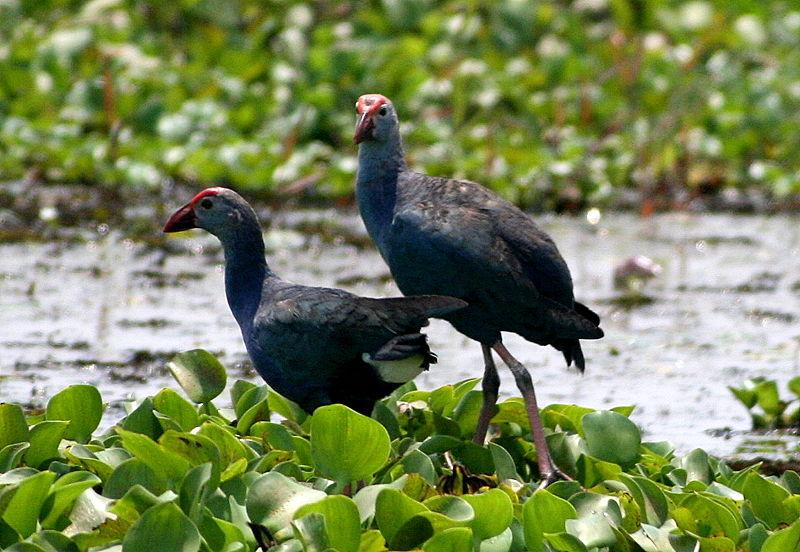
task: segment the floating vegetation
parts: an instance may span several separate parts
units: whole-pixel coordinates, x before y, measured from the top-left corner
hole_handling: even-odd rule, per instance
[[[339,405],[322,406],[309,415],[267,386],[240,380],[230,386],[231,410],[220,410],[214,403],[227,386],[226,369],[209,353],[198,349],[176,355],[168,367],[188,399],[169,387],[126,408],[127,415],[105,432],[96,433],[105,407],[99,391],[91,385],[71,385],[51,397],[43,411],[28,414],[17,404],[0,403],[0,539],[0,545],[11,552],[59,550],[116,550],[152,552],[154,541],[160,550],[227,552],[325,550],[352,552],[419,549],[429,552],[472,550],[498,552],[563,550],[573,552],[632,550],[658,551],[703,550],[786,552],[800,540],[800,511],[792,506],[800,496],[800,479],[793,463],[762,465],[719,460],[698,449],[679,457],[667,442],[643,442],[639,428],[629,419],[632,406],[602,411],[566,404],[553,404],[541,410],[549,444],[560,468],[572,478],[540,489],[524,403],[516,397],[499,403],[493,421],[493,441],[482,447],[470,441],[482,400],[477,378],[423,392],[408,383],[377,404],[371,418]]]

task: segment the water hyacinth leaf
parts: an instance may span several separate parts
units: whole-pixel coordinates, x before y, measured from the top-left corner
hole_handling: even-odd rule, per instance
[[[204,435],[170,430],[163,434],[158,443],[167,451],[174,453],[184,458],[193,466],[197,466],[207,462],[211,464],[218,480],[221,471],[223,463],[219,449],[215,441]]]
[[[70,512],[76,499],[86,490],[102,482],[96,475],[83,471],[79,471],[66,474],[55,481],[40,514],[44,516],[40,524],[46,529],[62,529],[68,524],[58,525],[61,518]]]
[[[249,391],[258,387],[256,384],[245,380],[236,380],[230,389],[231,403],[234,407],[237,417],[244,413],[250,405],[243,403],[239,406],[240,399]],[[268,392],[268,388],[264,387],[267,394]]]
[[[552,404],[543,408],[541,413],[544,425],[553,429],[559,427],[565,431],[573,431],[583,436],[583,429],[582,420],[585,415],[594,412],[594,409],[579,406],[570,404]]]
[[[458,425],[462,436],[471,436],[477,423],[483,403],[483,396],[481,391],[470,390],[462,396],[453,411],[452,418]]]
[[[349,497],[336,495],[328,496],[317,502],[301,506],[294,515],[294,519],[297,520],[312,513],[317,513],[324,516],[329,545],[340,552],[358,552],[361,535],[360,520],[357,506]]]
[[[295,403],[284,397],[270,388],[267,399],[269,403],[271,410],[288,420],[299,424],[303,424],[309,415],[304,411]]]
[[[474,519],[470,526],[476,538],[482,541],[503,533],[510,525],[513,518],[514,510],[511,500],[505,492],[499,489],[492,489],[480,494],[465,495],[461,498],[468,503],[474,510]]]
[[[236,427],[237,431],[242,434],[247,434],[254,423],[269,420],[270,414],[269,404],[267,399],[264,399],[251,407],[239,418]]]
[[[567,501],[552,494],[545,489],[539,489],[523,504],[523,523],[526,547],[532,552],[544,552],[544,534],[556,534],[565,532],[567,519],[577,519],[577,513],[573,505]]]
[[[269,389],[266,385],[258,386],[253,385],[253,386],[243,391],[234,404],[234,407],[237,417],[241,418],[250,409],[263,401],[267,401],[269,393]]]
[[[494,424],[509,423],[513,423],[527,430],[531,427],[527,414],[527,410],[521,398],[513,397],[497,404],[497,410],[490,422]]]
[[[502,481],[508,479],[515,479],[520,480],[522,479],[516,471],[516,465],[512,457],[506,449],[496,443],[490,442],[487,447],[491,454],[494,465],[494,472],[497,474],[498,480]]]
[[[732,540],[737,541],[742,524],[732,512],[720,504],[703,495],[695,494],[689,496],[680,503],[680,508],[675,510],[684,509],[691,513],[688,519],[680,514],[673,514],[678,526],[685,530],[704,537],[724,536]]]
[[[743,388],[739,388],[731,386],[728,386],[728,388],[737,399],[748,409],[752,409],[757,403],[758,398],[757,395],[753,389],[745,387]]]
[[[391,440],[398,439],[401,435],[401,431],[399,423],[393,411],[382,402],[376,402],[371,416],[385,427],[389,435]]]
[[[43,421],[33,425],[30,429],[30,447],[25,454],[25,462],[32,467],[39,467],[46,461],[56,458],[58,455],[58,447],[64,435],[69,424],[67,421]]]
[[[159,495],[167,490],[167,481],[160,471],[155,470],[149,465],[137,458],[130,458],[117,466],[103,487],[103,495],[109,498],[121,498],[133,485],[140,485],[155,495]]]
[[[215,474],[211,463],[205,463],[189,470],[181,483],[179,491],[178,503],[183,512],[195,523],[199,523],[202,518],[203,510],[210,495],[217,487],[219,483],[219,473]]]
[[[195,349],[177,354],[167,365],[174,378],[191,400],[196,403],[206,403],[217,397],[225,388],[227,376],[225,369],[216,357],[204,349]]]
[[[116,427],[116,431],[122,438],[123,445],[129,452],[153,469],[163,474],[171,484],[180,481],[191,465],[185,458],[164,448],[164,447],[141,434],[124,430]]]
[[[331,545],[327,528],[326,519],[322,514],[314,512],[292,522],[296,538],[301,541],[305,550],[320,551],[320,552],[334,549]]]
[[[371,529],[362,533],[359,549],[359,552],[383,552],[386,548],[386,543],[384,538],[380,531],[375,529]]]
[[[585,487],[592,487],[605,480],[610,480],[617,479],[617,476],[622,472],[622,468],[618,464],[610,462],[603,461],[588,455],[582,455],[578,458],[577,465],[577,477]]]
[[[670,541],[670,534],[667,529],[656,527],[643,522],[639,530],[629,534],[632,540],[646,552],[670,552],[675,550]]]
[[[636,476],[630,476],[626,474],[618,474],[619,480],[623,482],[636,502],[640,510],[646,516],[642,519],[652,526],[660,527],[665,522],[668,516],[669,508],[667,497],[657,484],[645,478]]]
[[[24,538],[26,538],[36,531],[37,523],[42,506],[47,498],[51,486],[56,477],[55,473],[47,471],[31,475],[19,482],[16,491],[11,498],[6,507],[2,517],[4,521]]]
[[[385,488],[378,494],[375,505],[375,519],[378,527],[388,544],[392,543],[393,539],[402,526],[418,513],[428,511],[427,507],[407,496],[398,490],[390,488]]]
[[[29,542],[20,542],[16,543],[9,547],[4,549],[7,552],[47,552],[49,551],[36,544]]]
[[[763,548],[764,543],[770,535],[761,523],[757,523],[748,529],[747,542],[750,552],[761,552]]]
[[[42,547],[48,552],[79,552],[78,546],[69,538],[60,532],[51,530],[43,530],[34,534],[29,538],[31,543],[36,544]]]
[[[694,449],[681,460],[681,465],[686,471],[687,478],[686,483],[693,481],[701,481],[702,483],[709,484],[713,478],[709,463],[709,458],[707,453],[701,449]]]
[[[268,472],[253,482],[247,494],[246,505],[248,516],[252,522],[264,526],[272,535],[288,526],[297,510],[304,505],[319,501],[327,496],[323,491],[316,490],[301,484],[277,472]]]
[[[417,449],[410,452],[404,456],[401,462],[405,473],[416,473],[423,477],[426,481],[432,485],[436,484],[437,478],[436,471],[432,461],[426,454]]]
[[[203,516],[198,526],[201,535],[211,550],[221,550],[227,552],[244,552],[248,550],[243,533],[237,526],[232,523],[225,520],[216,518],[206,513]]]
[[[555,550],[562,552],[587,552],[586,546],[575,536],[565,532],[559,533],[548,533],[544,534],[544,538],[549,545]]]
[[[9,445],[18,443],[27,442],[29,438],[29,429],[22,409],[18,404],[4,403],[0,403],[0,451]]]
[[[511,552],[514,544],[514,536],[511,526],[498,535],[480,542],[479,548],[479,552]],[[524,546],[521,546],[516,549],[522,550]]]
[[[201,542],[199,531],[192,521],[184,514],[176,504],[169,502],[149,508],[134,524],[123,540],[122,548],[123,552],[151,552],[155,550],[167,550],[179,552],[195,552],[199,550]]]
[[[294,451],[294,443],[291,433],[283,426],[274,422],[261,421],[252,425],[250,429],[249,434],[255,437],[262,439],[270,448],[279,450],[290,451]]]
[[[363,524],[372,519],[375,513],[376,503],[378,495],[383,489],[390,488],[402,491],[410,476],[404,474],[393,482],[388,484],[377,484],[365,486],[354,495],[353,499],[359,511],[360,520]]]
[[[564,522],[568,533],[574,536],[588,548],[596,548],[607,546],[611,546],[617,543],[617,537],[607,518],[600,512],[592,512],[581,516],[577,519],[571,519]]]
[[[796,396],[800,397],[800,375],[795,377],[791,378],[787,384],[788,389]]]
[[[83,442],[88,441],[92,433],[98,426],[102,416],[103,408],[101,396],[97,388],[91,385],[69,385],[53,396],[48,402],[46,409],[46,420],[62,420],[71,422],[64,434],[65,438]]]
[[[770,529],[775,529],[781,524],[789,524],[794,522],[799,515],[783,503],[790,495],[788,491],[779,485],[754,472],[749,474],[742,489],[743,496],[748,500],[754,515]]]
[[[6,445],[0,452],[0,473],[8,471],[17,467],[22,461],[23,457],[28,449],[30,448],[30,443],[23,442]]]
[[[163,428],[161,423],[154,413],[154,406],[153,401],[149,396],[138,404],[118,425],[125,430],[142,434],[148,436],[151,440],[156,440],[163,434]]]
[[[468,528],[464,527],[451,528],[435,534],[425,542],[422,548],[424,552],[460,552],[469,550],[472,545],[473,539],[472,531]]]
[[[773,416],[779,415],[785,410],[786,404],[780,400],[779,394],[776,382],[772,380],[761,380],[756,383],[754,390],[757,397],[757,404],[763,409],[766,414]]]
[[[360,480],[366,480],[385,464],[391,451],[389,436],[385,428],[378,422],[358,413],[343,405],[335,404],[317,408],[312,416],[311,425],[311,451],[317,468],[322,475],[341,483],[348,483]]]
[[[169,417],[176,422],[180,429],[184,431],[190,431],[199,425],[199,418],[196,407],[190,403],[171,388],[163,388],[152,399],[155,410]]]
[[[416,514],[429,520],[435,532],[437,532],[453,526],[468,526],[475,520],[475,512],[468,502],[459,496],[449,495],[437,495],[425,500],[423,504],[429,511]]]
[[[582,422],[586,444],[591,455],[605,461],[625,466],[634,463],[639,457],[639,448],[641,441],[641,435],[638,427],[629,419],[621,414],[610,411],[599,411],[583,415]]]

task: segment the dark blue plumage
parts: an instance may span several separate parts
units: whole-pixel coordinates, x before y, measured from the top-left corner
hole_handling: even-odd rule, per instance
[[[283,281],[271,271],[265,259],[262,235],[255,212],[237,193],[223,188],[211,188],[200,193],[188,204],[177,211],[166,224],[165,232],[174,232],[196,227],[205,229],[220,238],[225,256],[225,286],[229,306],[240,327],[247,350],[257,371],[273,388],[310,412],[320,405],[342,403],[369,415],[375,402],[437,360],[420,331],[430,317],[442,316],[463,307],[464,301],[447,297],[432,296],[379,299],[365,298],[337,289],[302,286]]]
[[[514,332],[540,345],[551,345],[562,352],[568,364],[574,363],[582,372],[585,365],[579,339],[596,339],[603,336],[598,316],[582,304],[575,302],[569,270],[551,238],[525,213],[482,186],[472,182],[423,175],[409,170],[405,161],[397,116],[390,101],[381,95],[365,95],[356,104],[359,115],[355,139],[359,146],[359,165],[356,191],[359,208],[368,231],[389,266],[403,294],[443,294],[464,299],[468,307],[444,316],[459,331],[482,344],[486,363],[484,382],[484,405],[475,441],[483,442],[496,398],[498,382],[490,348],[494,348],[512,370],[528,402],[534,436],[539,452],[542,475],[547,477],[556,472],[549,459],[542,432],[529,375],[502,345],[501,332]]]

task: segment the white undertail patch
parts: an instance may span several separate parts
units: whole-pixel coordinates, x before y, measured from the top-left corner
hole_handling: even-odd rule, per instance
[[[412,380],[424,371],[423,366],[425,359],[424,354],[413,355],[404,359],[387,361],[373,360],[368,353],[363,353],[362,356],[363,361],[375,367],[381,379],[388,383],[402,384]]]

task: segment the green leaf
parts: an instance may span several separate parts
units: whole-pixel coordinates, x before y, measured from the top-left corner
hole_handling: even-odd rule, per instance
[[[634,498],[640,510],[644,515],[643,521],[654,526],[659,527],[665,522],[668,517],[669,507],[668,501],[664,493],[658,485],[652,481],[643,477],[635,476],[629,476],[626,474],[619,474],[618,477],[627,487],[630,493]]]
[[[155,414],[153,401],[149,396],[138,404],[135,409],[128,414],[118,425],[125,430],[142,434],[156,441],[163,434],[163,426],[159,419]]]
[[[376,484],[365,486],[356,493],[353,499],[357,506],[360,514],[360,521],[363,523],[370,523],[375,514],[376,502],[379,494],[383,489],[390,488],[397,490],[403,490],[407,480],[409,479],[409,475],[403,475],[391,483],[387,484]]]
[[[100,478],[93,474],[83,471],[67,473],[54,482],[41,512],[44,517],[41,522],[42,526],[46,529],[64,529],[57,525],[62,516],[66,516],[71,510],[75,501],[82,492],[101,483]]]
[[[196,403],[204,403],[209,402],[216,397],[224,390],[227,376],[224,366],[210,353],[202,349],[195,349],[177,354],[167,365],[174,378],[191,400]]]
[[[256,479],[247,493],[246,505],[248,516],[253,523],[262,525],[273,535],[280,530],[288,526],[297,510],[304,505],[319,501],[328,496],[323,492],[303,485],[277,472],[269,472]]]
[[[103,408],[101,396],[97,388],[91,385],[71,385],[54,395],[47,404],[46,415],[46,420],[62,420],[70,422],[63,437],[81,442],[88,442],[93,432],[98,426],[102,416]]]
[[[146,511],[134,524],[126,535],[122,545],[123,552],[151,552],[158,550],[181,552],[195,552],[199,550],[201,542],[199,531],[192,521],[173,503],[169,502],[155,506]]]
[[[47,471],[28,476],[18,483],[16,491],[11,498],[1,518],[24,538],[35,532],[37,527],[37,522],[42,506],[47,498],[51,485],[56,477],[55,473]]]
[[[42,421],[32,426],[30,430],[30,447],[25,454],[25,460],[27,464],[33,467],[40,467],[44,462],[58,457],[58,447],[69,425],[68,421]]]
[[[552,548],[560,552],[586,552],[587,550],[586,546],[575,536],[565,532],[559,533],[546,533],[544,536],[545,539]]]
[[[156,471],[163,474],[171,485],[181,480],[190,467],[190,463],[179,455],[166,449],[146,436],[141,434],[125,430],[118,427],[115,431],[121,436],[124,447],[133,455]]]
[[[552,494],[545,489],[539,489],[523,504],[523,525],[526,545],[531,552],[544,552],[544,534],[557,534],[565,532],[567,519],[577,519],[577,512],[572,504]]]
[[[710,468],[708,454],[701,449],[694,449],[681,460],[681,466],[687,471],[687,478],[686,483],[693,481],[700,481],[706,484],[710,483],[713,477]]]
[[[673,514],[679,527],[702,537],[709,537],[724,536],[734,541],[738,540],[739,532],[742,528],[742,524],[731,511],[715,501],[703,495],[695,494],[687,497],[680,503],[680,507],[688,510],[691,514],[689,525],[682,523],[682,518]]]
[[[7,445],[0,452],[0,473],[8,471],[19,466],[26,452],[30,447],[30,443],[26,442],[20,442]]]
[[[748,476],[743,486],[742,493],[749,502],[756,517],[765,523],[769,529],[775,529],[781,524],[788,524],[794,522],[797,518],[797,514],[785,506],[782,502],[791,495],[786,489],[756,473],[752,472]]]
[[[421,512],[429,511],[427,507],[421,503],[416,501],[397,490],[389,488],[385,488],[378,494],[375,506],[375,519],[378,527],[385,539],[387,543],[392,543],[395,536],[402,527],[407,522],[415,515]]]
[[[361,536],[359,513],[355,503],[350,498],[339,495],[337,496],[328,496],[317,502],[301,506],[293,516],[295,520],[312,513],[318,513],[324,516],[329,545],[340,552],[358,552]]]
[[[186,431],[190,431],[199,425],[199,417],[197,413],[197,409],[172,389],[168,388],[163,388],[152,398],[154,408],[159,412],[169,417],[177,423],[181,430]]]
[[[150,465],[137,458],[130,458],[117,466],[103,487],[103,495],[108,498],[121,498],[133,485],[140,485],[155,495],[159,495],[167,490],[167,481],[160,471],[156,470]]]
[[[790,526],[784,529],[777,531],[768,537],[761,547],[761,552],[787,552],[800,550],[800,521],[794,523]]]
[[[311,451],[318,471],[324,476],[333,479],[341,484],[367,479],[384,465],[388,459],[391,450],[389,437],[385,428],[378,422],[360,414],[345,406],[337,404],[317,408],[311,419]]]
[[[470,526],[476,538],[481,541],[498,535],[505,531],[510,525],[514,515],[513,505],[508,495],[500,489],[492,489],[481,494],[465,495],[460,497],[473,508],[475,516]]]
[[[403,469],[405,473],[416,473],[421,475],[430,485],[435,485],[437,481],[436,471],[432,461],[428,456],[417,449],[415,449],[406,454],[402,460]]]
[[[4,403],[0,403],[0,450],[9,445],[18,443],[27,442],[29,438],[29,429],[22,409],[18,404]]]
[[[205,463],[191,469],[186,475],[181,483],[178,503],[182,510],[193,522],[198,523],[201,521],[203,512],[207,501],[210,495],[217,487],[219,483],[218,474],[215,474],[211,463]]]
[[[633,464],[639,457],[639,447],[641,443],[641,436],[638,427],[628,418],[618,413],[610,411],[599,411],[584,415],[582,421],[586,443],[591,455],[608,462],[619,464],[624,466]]]
[[[424,552],[461,552],[469,550],[472,546],[473,538],[472,532],[469,528],[463,527],[457,527],[448,529],[436,534],[424,543],[423,548]]]

